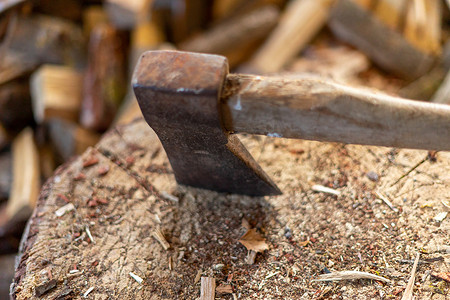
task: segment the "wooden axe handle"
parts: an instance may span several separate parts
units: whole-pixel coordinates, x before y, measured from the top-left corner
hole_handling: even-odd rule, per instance
[[[450,151],[450,105],[420,102],[393,97],[372,91],[348,87],[327,81],[311,78],[294,80],[272,77],[235,74],[228,74],[221,96],[221,105],[223,126],[227,131],[239,133],[261,134],[270,136],[356,144]]]

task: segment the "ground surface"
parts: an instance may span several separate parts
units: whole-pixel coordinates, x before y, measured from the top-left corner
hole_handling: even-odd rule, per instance
[[[234,294],[215,294],[218,299],[400,299],[412,268],[412,262],[417,252],[422,253],[413,294],[419,299],[444,299],[450,290],[446,282],[430,275],[439,272],[447,272],[450,257],[448,232],[450,217],[437,222],[434,218],[450,204],[450,153],[437,153],[434,161],[427,159],[427,151],[401,150],[260,137],[244,137],[244,142],[262,166],[284,192],[282,196],[257,198],[222,194],[176,185],[164,152],[152,131],[141,119],[110,132],[96,148],[60,168],[44,188],[29,228],[20,265],[16,272],[15,295],[17,299],[28,299],[42,293],[42,299],[80,298],[91,289],[87,297],[93,299],[197,299],[200,291],[199,276],[215,276],[217,286],[230,284]],[[324,283],[311,281],[325,272],[355,270],[369,272],[390,279],[392,283],[364,280]],[[266,240],[271,249],[257,255],[254,265],[246,264],[247,249],[238,241],[249,226],[256,229]],[[313,184],[319,184],[339,190],[342,195],[337,196],[311,191]],[[165,250],[151,234],[157,229],[161,230],[172,248]],[[54,212],[68,203],[74,203],[75,209],[58,218]],[[393,203],[396,213],[376,195],[377,190]],[[179,198],[178,202],[160,195],[162,190]],[[130,271],[143,279],[141,285],[130,276]],[[398,181],[405,174],[422,161],[417,168]]]

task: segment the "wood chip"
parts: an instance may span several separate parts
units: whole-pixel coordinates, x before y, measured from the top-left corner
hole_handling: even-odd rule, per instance
[[[202,271],[200,270],[198,270],[196,275],[194,279],[194,284],[196,284],[200,281],[202,273]]]
[[[346,280],[367,279],[381,281],[383,282],[390,283],[390,280],[386,278],[380,276],[365,272],[355,271],[337,271],[339,272],[334,272],[320,275],[318,279],[314,279],[311,281],[335,281]]]
[[[441,279],[445,281],[450,282],[450,272],[441,272],[439,273],[431,273],[431,276]]]
[[[448,209],[450,209],[450,202],[448,201],[441,200],[441,203]]]
[[[420,253],[417,253],[413,268],[411,272],[410,278],[407,285],[401,300],[412,300],[413,298],[413,290],[415,279],[415,275],[416,271],[420,256]]]
[[[201,277],[201,291],[200,300],[214,300],[215,294],[215,278],[209,277]]]
[[[433,218],[436,222],[441,222],[447,217],[448,213],[449,212],[442,212],[438,214]]]
[[[95,244],[95,241],[89,229],[88,225],[86,225],[85,228],[86,233],[91,241],[91,242]]]
[[[107,199],[95,197],[93,197],[93,200],[100,204],[107,204],[109,203]]]
[[[83,166],[84,168],[92,166],[98,163],[99,161],[98,157],[92,156],[83,162]]]
[[[400,211],[395,207],[393,205],[384,195],[377,191],[378,192],[375,192],[378,198],[381,200],[387,205],[395,212],[397,213]]]
[[[75,210],[75,206],[71,203],[67,204],[58,209],[55,213],[56,216],[59,217],[63,216],[66,213],[70,211]]]
[[[140,284],[143,282],[143,279],[139,276],[131,272],[129,272],[129,274],[134,280]]]
[[[221,294],[229,294],[233,293],[233,290],[231,285],[229,284],[220,284],[216,289],[217,292]]]
[[[97,173],[99,176],[103,176],[107,174],[109,171],[110,167],[107,165],[103,166],[102,166],[98,168]]]
[[[313,185],[311,189],[316,192],[319,192],[331,194],[337,196],[338,196],[342,193],[341,192],[334,189],[330,188],[320,185]]]
[[[78,181],[86,179],[86,175],[84,173],[80,173],[76,175],[73,179],[76,181]]]
[[[57,197],[62,200],[66,202],[67,203],[71,202],[70,201],[65,195],[61,194],[57,194]]]
[[[84,299],[85,297],[86,299],[89,294],[90,293],[93,291],[94,287],[90,287],[83,295]]]
[[[239,242],[243,244],[249,251],[252,250],[256,252],[262,252],[265,250],[269,249],[269,246],[266,242],[265,238],[263,238],[254,228],[249,230],[239,239]]]
[[[57,283],[57,280],[53,279],[35,287],[35,296],[40,297],[52,289],[56,287]]]
[[[275,272],[274,272],[266,276],[265,279],[268,279],[280,273],[279,271]]]
[[[172,195],[165,191],[162,191],[160,194],[162,198],[165,198],[163,199],[168,200],[174,203],[179,203],[179,198],[173,195]]]
[[[242,227],[248,230],[252,229],[251,228],[250,224],[246,218],[243,218],[241,224]]]
[[[162,233],[159,229],[158,229],[153,232],[152,231],[152,236],[160,243],[165,250],[168,250],[170,247],[170,245],[165,238]]]
[[[257,252],[252,250],[250,250],[247,255],[245,261],[246,264],[253,265],[255,262]]]

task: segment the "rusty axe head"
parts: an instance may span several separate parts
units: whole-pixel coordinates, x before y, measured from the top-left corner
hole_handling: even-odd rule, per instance
[[[172,51],[149,51],[142,55],[134,73],[132,82],[135,94],[146,121],[158,135],[168,156],[177,181],[182,184],[219,191],[256,196],[281,194],[281,192],[255,161],[235,135],[231,135],[222,126],[220,107],[219,103],[220,95],[228,73],[228,64],[225,57],[212,55]]]

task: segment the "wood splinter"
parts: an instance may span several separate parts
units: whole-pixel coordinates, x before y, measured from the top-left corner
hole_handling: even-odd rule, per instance
[[[165,238],[160,229],[156,229],[153,233],[152,231],[152,236],[159,242],[164,249],[164,250],[168,250],[170,247],[170,245]]]

